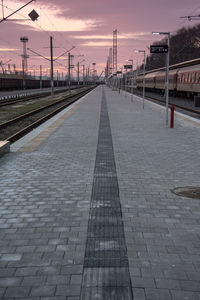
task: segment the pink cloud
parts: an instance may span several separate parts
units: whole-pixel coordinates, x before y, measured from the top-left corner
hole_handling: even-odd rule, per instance
[[[45,48],[49,46],[49,35],[54,36],[54,46],[59,47],[54,49],[55,56],[63,52],[64,49],[68,49],[73,45],[77,46],[73,53],[74,55],[84,54],[88,65],[95,61],[99,70],[98,63],[102,69],[102,64],[106,62],[109,49],[112,45],[112,39],[106,38],[112,35],[112,31],[117,28],[119,31],[119,37],[127,34],[127,38],[119,39],[118,42],[119,63],[123,64],[125,60],[134,56],[134,60],[141,60],[140,56],[136,56],[133,51],[135,49],[146,49],[156,38],[150,33],[155,30],[175,32],[179,28],[184,25],[188,26],[188,21],[184,21],[179,17],[189,14],[197,8],[200,7],[199,0],[167,0],[169,1],[153,0],[149,1],[145,0],[103,0],[99,1],[91,0],[56,0],[37,0],[35,7],[39,14],[53,8],[57,16],[61,18],[73,20],[80,20],[84,22],[88,20],[92,20],[94,26],[89,26],[81,31],[68,31],[70,28],[61,32],[56,32],[55,29],[58,25],[55,20],[52,26],[52,21],[47,18],[41,18],[38,22],[42,28],[47,24],[51,29],[54,25],[54,31],[45,32],[37,26],[37,31],[29,26],[24,24],[18,24],[11,22],[4,22],[0,24],[0,48],[8,48],[23,49],[19,39],[24,35],[29,37],[28,47],[36,49],[45,56],[49,56],[49,49]],[[0,60],[11,58],[13,63],[14,62],[20,66],[21,62],[20,54],[23,50],[17,50],[9,53],[0,52]],[[29,65],[34,64],[48,66],[48,62],[39,59],[31,55],[29,59]],[[62,64],[67,64],[67,56],[66,61],[62,60]],[[196,10],[200,14],[200,8]]]

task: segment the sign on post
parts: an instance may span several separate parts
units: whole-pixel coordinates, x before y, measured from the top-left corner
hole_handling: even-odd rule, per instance
[[[124,65],[124,69],[132,69],[132,65]]]
[[[168,45],[151,45],[150,48],[150,53],[168,53]]]

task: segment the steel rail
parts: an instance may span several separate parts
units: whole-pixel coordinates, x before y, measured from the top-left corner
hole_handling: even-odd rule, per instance
[[[95,87],[91,87],[86,90],[80,92],[74,95],[70,95],[70,96],[64,99],[55,102],[55,103],[48,105],[42,107],[42,108],[32,111],[21,116],[0,124],[0,130],[5,128],[16,123],[34,115],[44,110],[52,107],[63,102],[67,102],[46,115],[40,118],[31,124],[21,129],[17,132],[6,138],[6,141],[10,141],[12,143],[14,142],[21,137],[29,132],[34,128],[41,124],[56,114],[76,101],[81,97],[85,95],[93,89]]]
[[[12,105],[17,103],[29,101],[30,100],[39,98],[48,96],[52,93],[49,91],[45,91],[47,92],[38,93],[20,97],[16,98],[11,95],[11,99],[5,100],[0,100],[0,107],[5,106]],[[63,92],[68,91],[68,87],[64,88],[66,89],[59,90],[55,90],[55,94],[58,94]],[[80,86],[78,87],[72,87],[72,90],[80,88]]]

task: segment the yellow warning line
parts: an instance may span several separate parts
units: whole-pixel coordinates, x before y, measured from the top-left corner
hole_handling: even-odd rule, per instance
[[[186,121],[194,124],[195,125],[196,125],[200,126],[200,124],[199,120],[196,121],[188,118],[176,113],[175,111],[175,116],[177,116],[179,118],[186,120]]]
[[[58,119],[49,126],[44,130],[40,133],[34,138],[25,145],[18,149],[17,152],[32,152],[38,148],[42,142],[48,138],[65,120],[67,118],[84,102],[87,98],[88,96],[87,94],[82,100],[82,101],[74,105],[68,112],[64,114]]]

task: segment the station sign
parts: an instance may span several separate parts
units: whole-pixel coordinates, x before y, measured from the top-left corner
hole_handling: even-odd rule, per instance
[[[150,53],[168,53],[168,45],[151,45],[150,48]]]
[[[124,69],[132,69],[132,65],[124,65]]]

